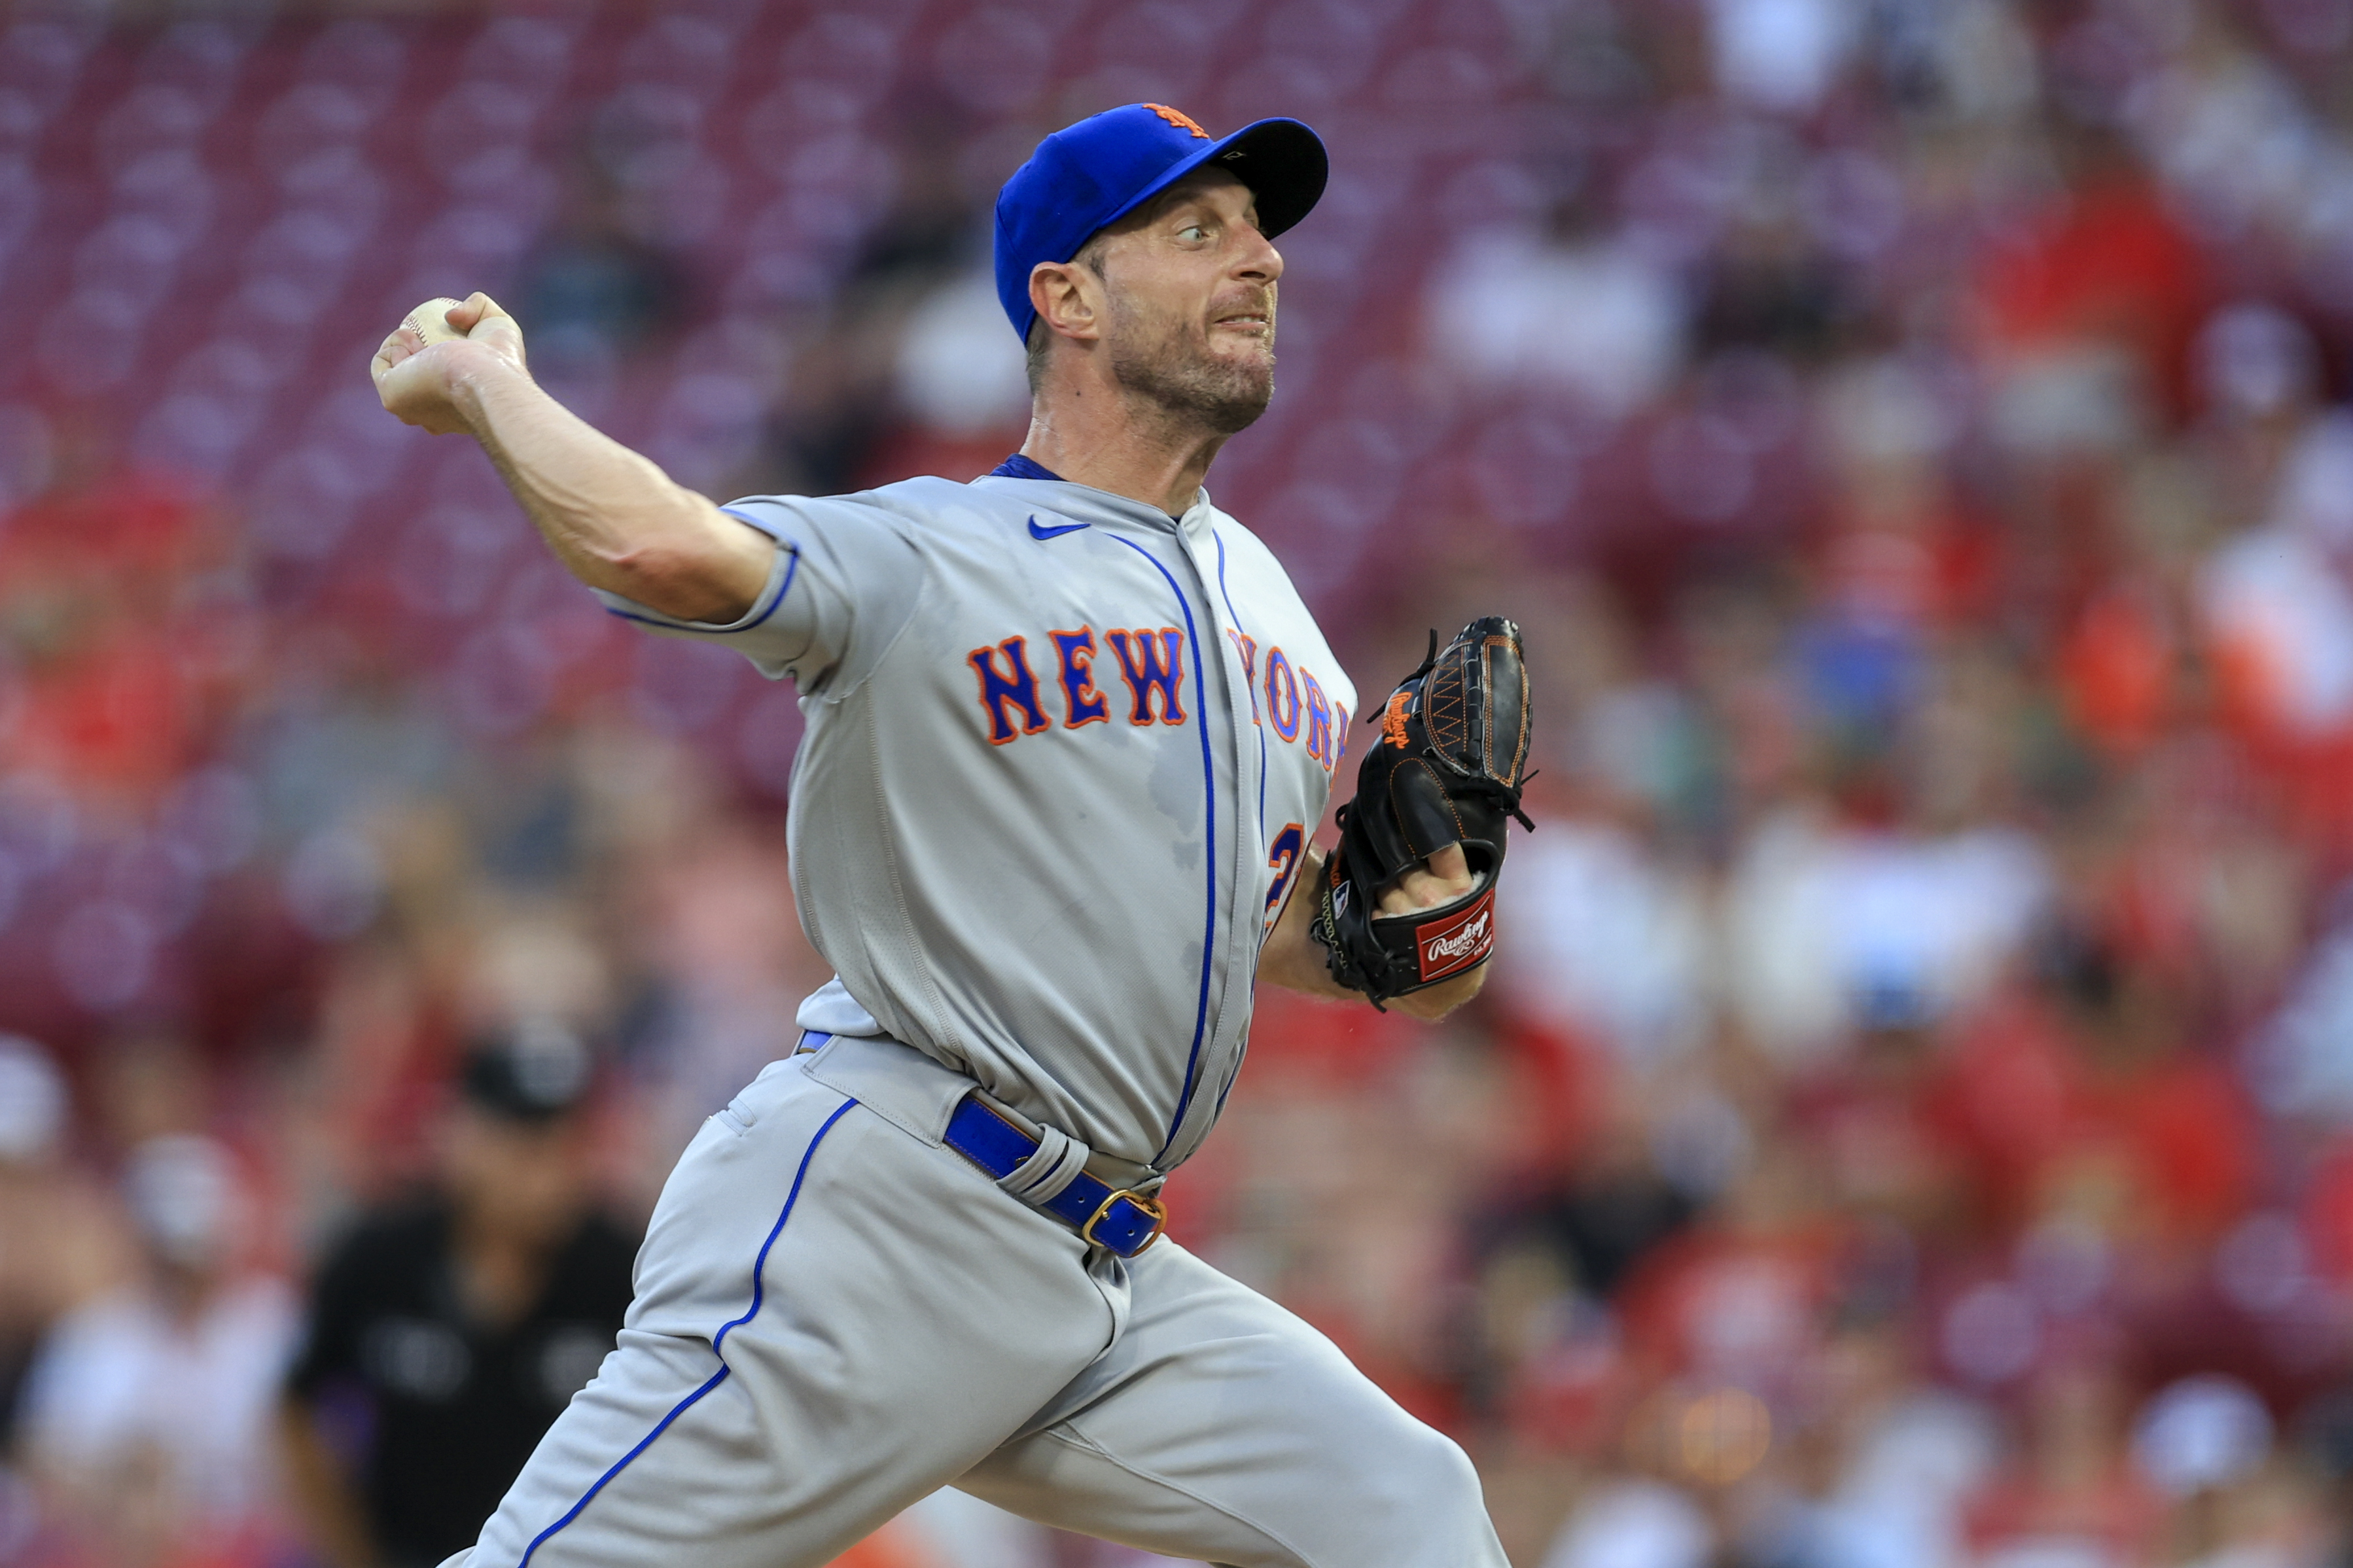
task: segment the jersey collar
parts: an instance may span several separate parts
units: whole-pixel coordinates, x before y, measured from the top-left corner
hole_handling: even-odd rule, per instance
[[[1019,451],[1006,458],[985,477],[1073,484]],[[1125,505],[1144,508],[1156,518],[1165,518],[1180,529],[1197,513],[1211,504],[1205,487],[1197,490],[1196,500],[1185,513],[1172,516],[1145,503],[1116,496],[1109,498]],[[1095,493],[1110,496],[1110,492],[1096,491]]]
[[[1061,477],[1021,453],[1016,451],[990,471],[990,477],[1062,482]]]

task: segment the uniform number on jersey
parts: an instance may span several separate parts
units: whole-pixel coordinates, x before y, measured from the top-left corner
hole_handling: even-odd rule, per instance
[[[1303,824],[1294,822],[1286,825],[1273,839],[1268,863],[1275,875],[1265,903],[1265,922],[1270,928],[1276,921],[1283,906],[1284,900],[1303,858],[1305,840]]]

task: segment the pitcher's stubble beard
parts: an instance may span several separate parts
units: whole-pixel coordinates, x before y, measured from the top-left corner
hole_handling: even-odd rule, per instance
[[[1270,296],[1261,306],[1270,328],[1262,353],[1234,361],[1210,353],[1205,324],[1166,319],[1154,321],[1115,298],[1113,303],[1112,368],[1121,386],[1160,405],[1173,416],[1198,424],[1213,435],[1230,436],[1249,426],[1266,410],[1273,389],[1272,330],[1275,308]]]

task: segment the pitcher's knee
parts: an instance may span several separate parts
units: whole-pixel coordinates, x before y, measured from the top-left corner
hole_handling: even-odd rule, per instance
[[[1467,1455],[1455,1441],[1419,1423],[1409,1423],[1365,1458],[1357,1500],[1388,1556],[1383,1559],[1402,1568],[1482,1568],[1491,1562],[1501,1568],[1501,1553],[1492,1553],[1494,1535],[1484,1505],[1482,1482]]]
[[[1465,1527],[1475,1524],[1483,1530],[1487,1521],[1482,1479],[1464,1450],[1455,1441],[1430,1428],[1423,1429],[1416,1487],[1431,1516]]]

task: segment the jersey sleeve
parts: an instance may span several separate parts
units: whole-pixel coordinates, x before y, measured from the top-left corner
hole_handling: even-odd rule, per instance
[[[924,560],[896,513],[850,498],[751,497],[729,503],[720,510],[774,541],[776,551],[765,585],[742,619],[727,624],[678,620],[607,591],[593,590],[608,612],[660,634],[697,638],[733,647],[770,679],[790,677],[805,696],[849,689],[864,677],[912,617],[926,578]]]

